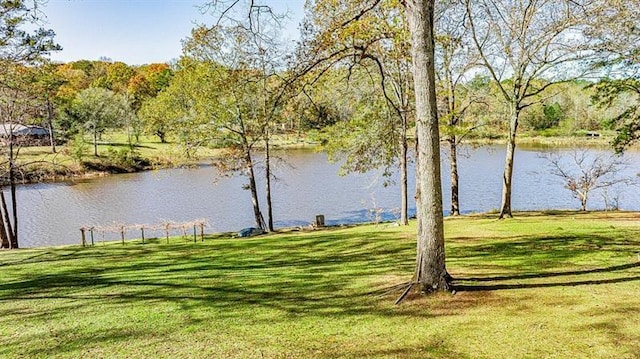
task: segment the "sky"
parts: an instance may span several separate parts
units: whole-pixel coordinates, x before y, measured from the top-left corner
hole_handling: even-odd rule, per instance
[[[181,53],[181,40],[189,36],[191,29],[198,23],[211,23],[215,20],[213,16],[201,13],[199,6],[207,0],[49,0],[42,10],[48,19],[44,27],[54,30],[56,34],[55,41],[63,47],[62,51],[52,53],[51,59],[60,62],[69,62],[83,59],[94,60],[104,57],[134,65],[168,62],[179,57]],[[279,13],[288,12],[290,18],[285,25],[283,33],[286,37],[293,40],[297,38],[298,26],[303,16],[304,0],[265,0],[264,3],[270,5]]]

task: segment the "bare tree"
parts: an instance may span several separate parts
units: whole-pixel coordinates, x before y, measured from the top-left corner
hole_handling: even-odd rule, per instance
[[[587,204],[591,194],[598,190],[611,188],[621,184],[629,185],[634,181],[629,177],[619,177],[620,171],[627,167],[628,163],[620,156],[614,155],[606,157],[600,154],[595,154],[591,151],[586,150],[576,151],[572,152],[569,158],[551,153],[541,155],[547,162],[548,172],[561,180],[565,188],[571,192],[574,198],[579,199],[581,206],[581,211],[587,211]]]
[[[583,32],[593,17],[605,5],[603,1],[592,0],[465,0],[467,11],[467,18],[473,41],[479,53],[482,65],[486,68],[499,90],[509,109],[507,147],[504,171],[500,218],[512,216],[511,199],[513,170],[517,132],[522,111],[526,108],[541,101],[541,95],[556,83],[571,80],[584,76],[585,61],[591,53],[585,44]]]

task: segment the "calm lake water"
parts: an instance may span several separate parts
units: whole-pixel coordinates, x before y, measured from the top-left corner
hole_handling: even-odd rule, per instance
[[[235,231],[253,225],[251,201],[249,192],[241,188],[247,179],[237,177],[220,179],[215,168],[205,166],[191,169],[168,169],[149,172],[111,176],[73,183],[38,184],[19,187],[20,243],[23,248],[80,243],[79,228],[85,225],[109,225],[115,223],[136,224],[157,223],[165,221],[189,221],[202,218],[208,221],[207,232]],[[325,154],[301,150],[287,152],[284,156],[287,164],[280,166],[273,192],[275,227],[308,225],[319,214],[325,214],[327,224],[373,221],[375,209],[382,209],[385,221],[398,218],[399,188],[395,183],[384,187],[385,180],[378,171],[341,177],[338,173],[339,164],[328,163]],[[464,149],[459,162],[461,208],[464,213],[483,212],[500,208],[501,180],[505,152],[503,146]],[[558,179],[549,175],[545,166],[547,161],[539,157],[543,150],[520,148],[516,155],[512,204],[515,210],[562,209],[578,209],[579,205]],[[640,194],[635,186],[623,186],[610,190],[609,197],[618,197],[620,208],[627,210],[640,210]],[[640,170],[640,153],[631,152],[626,155],[629,165],[619,176],[635,176]],[[443,152],[443,167],[444,209],[448,212],[450,201],[447,153]],[[593,193],[589,203],[589,209],[602,209],[606,206],[601,194]],[[411,168],[410,178],[410,197],[415,187],[414,174]],[[564,156],[569,156],[573,150],[554,150]],[[104,239],[117,239],[120,235],[106,234]],[[415,202],[410,198],[411,213],[415,213]],[[96,240],[102,240],[102,234],[96,234]]]

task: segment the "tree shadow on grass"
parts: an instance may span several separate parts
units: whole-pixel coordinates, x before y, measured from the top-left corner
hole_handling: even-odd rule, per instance
[[[481,276],[456,276],[454,286],[457,291],[487,291],[559,287],[568,287],[588,285],[596,285],[622,283],[640,281],[640,271],[635,269],[640,269],[640,261],[630,263],[598,268],[592,268],[577,270],[566,270],[550,271],[540,268],[540,271],[526,273],[503,275]],[[536,280],[571,277],[571,280],[559,281],[557,279],[553,281],[535,281]],[[556,261],[560,256],[561,260],[565,260],[570,256],[567,254],[554,255]],[[612,276],[594,278],[594,275],[609,274],[616,276]],[[517,283],[499,283],[504,281],[520,281]],[[535,282],[526,283],[527,280],[534,280]],[[587,276],[588,278],[580,279],[580,276]],[[498,282],[494,284],[486,284],[484,283]]]
[[[154,149],[154,147],[137,143],[130,144],[125,142],[105,142],[103,143],[99,143],[100,146],[108,146],[118,148],[132,148],[130,147],[141,148]]]
[[[16,280],[0,282],[0,301],[39,299],[101,300],[106,299],[122,302],[141,300],[181,302],[190,301],[197,305],[221,308],[237,304],[270,307],[293,314],[306,313],[325,313],[358,314],[371,311],[380,300],[371,297],[371,287],[367,287],[366,278],[383,277],[391,272],[411,273],[413,266],[413,240],[398,240],[398,233],[373,230],[357,233],[330,229],[321,232],[296,234],[274,240],[270,236],[245,239],[212,241],[204,244],[150,245],[93,247],[85,249],[73,248],[47,251],[45,256],[34,255],[0,264],[13,267],[30,266],[34,268],[41,264],[58,263],[54,271],[35,272],[25,270]],[[639,267],[638,263],[601,268],[570,271],[551,271],[532,262],[531,253],[541,253],[553,263],[563,262],[601,246],[624,248],[627,242],[604,236],[593,235],[589,237],[514,237],[488,243],[472,243],[454,248],[453,255],[458,261],[473,257],[479,268],[496,260],[515,259],[514,264],[500,269],[521,272],[511,275],[456,277],[456,291],[480,291],[614,283],[639,280],[638,276],[572,281],[561,283],[500,283],[500,281],[539,279],[588,274],[619,272]],[[535,271],[522,274],[523,270]]]
[[[500,276],[482,277],[475,277],[457,278],[461,280],[479,282],[486,282],[506,280],[531,279],[542,278],[546,278],[587,274],[602,273],[606,273],[619,271],[636,268],[640,268],[640,262],[626,264],[607,267],[581,270],[545,273],[538,273],[520,274]]]
[[[483,291],[515,289],[608,284],[636,281],[640,279],[640,261],[607,266],[598,266],[603,258],[636,258],[640,246],[639,231],[634,228],[617,228],[613,231],[608,227],[602,226],[584,234],[553,234],[541,233],[530,235],[513,235],[497,238],[491,241],[476,241],[471,238],[451,238],[454,245],[448,251],[450,263],[464,267],[467,274],[454,274],[456,291]],[[489,268],[492,274],[485,274]]]
[[[274,239],[269,237],[240,240],[224,240],[193,244],[167,245],[150,251],[151,246],[111,246],[74,251],[69,249],[52,252],[45,257],[27,257],[22,261],[16,260],[5,264],[12,266],[12,280],[0,281],[0,304],[18,301],[64,300],[88,302],[106,302],[113,305],[145,301],[178,303],[186,308],[205,307],[223,309],[239,307],[270,308],[294,315],[356,315],[374,311],[380,299],[368,295],[367,279],[385,274],[391,269],[410,270],[412,263],[404,260],[412,255],[411,241],[398,241],[395,233],[375,232],[353,233],[337,230],[328,230],[321,233],[310,233]],[[46,269],[39,270],[38,265],[46,265]]]
[[[546,258],[552,260],[570,259],[578,256],[591,254],[595,251],[605,251],[617,254],[633,255],[640,247],[640,240],[634,238],[638,238],[638,231],[618,229],[616,237],[604,232],[585,235],[547,235],[513,236],[503,237],[490,242],[485,241],[477,243],[465,238],[457,238],[451,239],[460,245],[449,249],[448,254],[456,258],[466,259],[477,257],[485,257],[492,261],[510,259],[521,259],[530,263],[534,255],[542,255]]]
[[[371,299],[371,283],[377,278],[393,273],[411,273],[413,268],[413,239],[398,240],[399,232],[374,229],[358,232],[329,229],[321,232],[298,233],[276,238],[268,236],[247,239],[219,240],[196,244],[156,245],[136,245],[56,249],[0,263],[18,273],[13,280],[0,281],[0,301],[46,298],[98,300],[102,297],[121,301],[152,300],[180,301],[184,299],[220,307],[238,304],[269,306],[291,313],[325,313],[329,311],[358,314],[374,307],[378,299]],[[581,237],[556,236],[552,237],[528,236],[505,238],[495,241],[459,245],[450,250],[450,257],[470,268],[481,268],[496,261],[513,261],[495,266],[501,271],[515,273],[505,275],[456,277],[457,291],[479,291],[615,283],[639,280],[633,273],[617,278],[589,278],[561,283],[501,283],[501,281],[520,281],[623,271],[638,268],[640,264],[634,263],[601,268],[565,271],[558,270],[558,262],[563,266],[574,258],[600,248],[627,254],[637,249],[637,242],[595,234]],[[539,259],[532,259],[532,254],[538,254],[552,265],[540,265]],[[39,271],[41,265],[48,266],[46,270]]]
[[[482,267],[496,261],[500,272],[491,276],[457,276],[459,294],[454,296],[418,297],[399,308],[392,305],[395,295],[380,298],[370,294],[373,286],[383,285],[384,279],[397,279],[411,273],[414,265],[415,243],[413,237],[404,239],[400,232],[375,229],[347,231],[332,229],[323,232],[296,233],[286,236],[220,240],[197,243],[110,246],[81,249],[75,248],[47,250],[45,255],[39,257],[37,251],[22,258],[15,256],[0,264],[9,276],[0,279],[0,325],[16,320],[27,320],[31,323],[57,323],[57,332],[63,339],[60,344],[51,342],[28,349],[27,356],[78,352],[86,342],[125,342],[132,337],[153,337],[173,328],[169,325],[159,329],[133,325],[99,333],[67,331],[69,318],[74,317],[76,308],[83,315],[111,318],[107,313],[136,313],[135,308],[162,308],[179,309],[171,319],[187,326],[207,327],[219,321],[268,324],[287,323],[303,317],[312,317],[330,321],[359,316],[372,316],[428,319],[441,316],[464,315],[468,309],[480,306],[513,308],[513,312],[527,309],[536,293],[521,293],[518,302],[499,294],[497,290],[602,284],[640,281],[639,262],[606,267],[563,271],[556,266],[540,268],[530,254],[537,253],[555,263],[563,264],[600,246],[606,250],[626,255],[635,249],[626,240],[603,235],[576,238],[566,237],[513,237],[490,242],[459,244],[452,250],[454,263],[466,263],[467,273],[482,273]],[[461,353],[436,342],[406,349],[373,348],[359,352],[362,356],[417,357],[428,356],[461,357]],[[47,333],[19,336],[6,347],[21,348],[37,342]],[[565,282],[553,283],[549,279],[569,277]],[[268,314],[246,319],[257,311]],[[565,306],[570,304],[571,298],[560,298]],[[339,356],[340,352],[326,353],[328,357]],[[93,312],[86,309],[93,306],[99,307]],[[516,257],[515,262],[500,262]]]
[[[540,210],[536,211],[519,211],[513,213],[515,218],[534,218],[542,216],[549,217],[555,216],[562,217],[572,216],[577,217],[597,219],[612,219],[616,220],[621,219],[633,219],[635,220],[640,219],[640,214],[635,211],[591,211],[569,210]],[[485,213],[474,213],[469,216],[478,219],[490,219],[499,220],[499,212],[487,212]]]
[[[567,287],[589,285],[597,285],[621,283],[629,282],[640,281],[640,275],[635,276],[603,279],[598,279],[574,281],[543,283],[525,283],[503,284],[472,285],[460,284],[455,284],[454,287],[457,291],[493,291],[502,290],[525,289],[539,288],[560,287]]]
[[[39,250],[27,249],[34,253],[31,255],[25,255],[18,252],[19,256],[13,261],[11,257],[7,260],[0,260],[0,268],[32,264],[36,264],[57,263],[62,264],[68,261],[77,261],[80,257],[84,260],[98,260],[119,259],[123,259],[123,253],[118,251],[120,248],[113,247],[103,251],[99,251],[89,252],[87,248],[76,246],[69,246],[64,248],[47,250]],[[154,249],[139,247],[136,250],[138,251],[137,255],[141,255],[147,252],[152,252]],[[131,252],[131,247],[121,249]],[[129,241],[127,244],[131,244]],[[7,268],[6,270],[11,270]]]
[[[21,340],[19,344],[21,353],[26,357],[35,358],[60,357],[62,353],[82,353],[81,357],[92,357],[86,351],[94,347],[98,347],[103,344],[114,343],[120,342],[125,343],[129,341],[134,337],[139,339],[154,336],[151,330],[135,330],[119,328],[112,328],[107,330],[97,330],[92,332],[90,337],[83,337],[78,340],[63,340],[63,338],[78,337],[78,334],[72,329],[64,329],[52,330],[49,338],[47,338],[46,343],[42,343],[43,337],[37,334],[27,335]],[[15,355],[16,351],[9,346],[0,346],[0,356],[7,355],[6,357],[10,357],[10,355]],[[100,350],[96,352],[96,357],[104,357],[104,353]],[[111,357],[123,357],[112,352]],[[51,339],[56,337],[56,341]]]
[[[435,337],[433,338],[425,338],[423,345],[409,345],[399,348],[394,348],[380,349],[377,345],[367,349],[356,351],[350,351],[348,356],[354,358],[435,358],[457,358],[459,359],[470,358],[471,356],[455,349],[455,344],[448,338]],[[317,358],[336,358],[345,357],[343,349],[337,349],[332,351],[317,353]]]

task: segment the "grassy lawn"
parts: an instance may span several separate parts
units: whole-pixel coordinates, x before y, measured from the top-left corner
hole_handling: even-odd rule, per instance
[[[222,155],[222,150],[205,146],[199,148],[193,157],[187,158],[183,148],[177,143],[161,143],[156,136],[140,136],[139,141],[134,144],[137,156],[146,163],[138,167],[122,162],[122,155],[128,151],[129,147],[127,136],[124,132],[111,132],[104,135],[98,146],[99,157],[93,157],[93,145],[89,138],[85,138],[87,146],[85,156],[81,159],[82,164],[71,156],[71,150],[68,146],[62,145],[57,146],[57,153],[52,153],[50,146],[28,147],[21,148],[18,162],[29,165],[25,170],[27,181],[38,182],[54,180],[59,180],[66,177],[88,176],[101,175],[105,173],[113,173],[137,171],[143,169],[190,165],[200,162],[205,162]],[[303,148],[314,148],[316,144],[294,134],[277,136],[272,142],[272,148],[284,148],[288,149]]]
[[[196,244],[177,238],[167,245],[163,240],[143,245],[136,241],[99,245],[93,248],[67,247],[0,252],[0,357],[125,358],[369,358],[640,358],[640,213],[571,213],[519,214],[516,218],[500,221],[486,215],[446,220],[448,270],[457,279],[458,291],[455,295],[443,293],[428,297],[413,295],[399,306],[392,305],[400,292],[383,295],[385,289],[411,278],[415,253],[414,229],[384,225],[275,234],[249,239],[211,239]]]
[[[152,136],[140,136],[140,142],[135,144],[136,150],[142,157],[160,161],[164,160],[169,161],[181,156],[182,154],[175,144],[165,143],[159,142],[157,138]],[[24,162],[39,161],[37,160],[49,161],[64,165],[71,165],[75,162],[69,154],[69,149],[64,145],[59,145],[57,148],[58,153],[52,155],[50,146],[32,147],[22,147],[20,160]],[[119,150],[128,148],[127,136],[123,133],[107,133],[98,144],[98,151],[101,157],[107,156],[110,150]],[[90,139],[86,137],[87,152],[84,160],[91,160],[93,156],[93,145]],[[215,152],[204,147],[201,151],[203,156],[210,156],[215,155]]]

